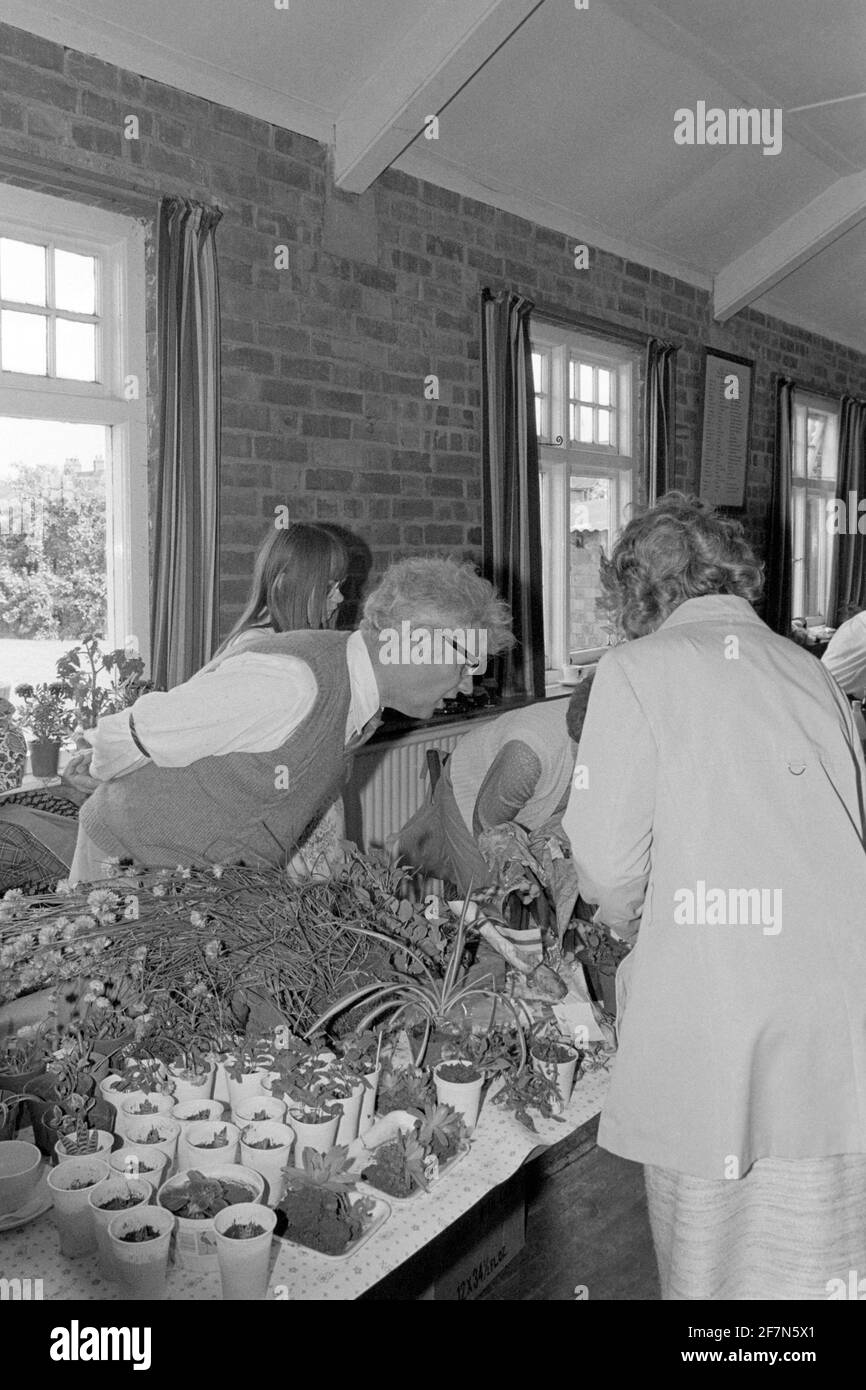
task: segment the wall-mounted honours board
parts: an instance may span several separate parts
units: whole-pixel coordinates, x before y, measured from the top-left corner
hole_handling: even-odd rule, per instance
[[[703,424],[699,496],[714,505],[729,508],[742,508],[745,504],[746,475],[749,450],[754,364],[753,360],[726,354],[706,348],[704,365]]]

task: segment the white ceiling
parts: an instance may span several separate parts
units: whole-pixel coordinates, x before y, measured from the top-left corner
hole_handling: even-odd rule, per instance
[[[404,0],[291,0],[280,10],[269,0],[29,0],[0,0],[0,19],[173,85],[334,144],[341,186],[363,189],[388,163],[709,288],[715,281],[720,316],[747,302],[866,350],[866,3],[858,0],[590,0],[582,11],[570,0]],[[751,147],[679,147],[673,141],[674,111],[701,101],[716,107],[757,106],[784,110],[782,151],[773,157]],[[438,142],[414,137],[434,110],[441,116]]]

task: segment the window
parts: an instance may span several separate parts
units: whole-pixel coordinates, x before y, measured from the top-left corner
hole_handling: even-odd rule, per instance
[[[145,661],[149,651],[143,226],[134,220],[47,196],[4,186],[0,216],[0,680],[2,687],[54,678],[56,657],[93,631],[111,648],[124,646],[134,636]]]
[[[613,343],[537,323],[532,331],[532,359],[539,443],[546,650],[545,665],[553,677],[564,664],[577,664],[595,649],[607,645],[611,636],[595,611],[600,594],[599,559],[609,553],[634,492],[634,442],[635,354]]]
[[[829,603],[834,537],[827,523],[829,508],[836,494],[838,461],[838,406],[830,401],[798,391],[794,395],[794,429],[792,471],[793,549],[793,615],[822,624],[826,622]]]

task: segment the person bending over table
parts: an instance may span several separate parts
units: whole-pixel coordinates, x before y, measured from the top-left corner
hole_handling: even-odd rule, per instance
[[[530,832],[560,820],[570,792],[577,748],[593,678],[591,673],[578,685],[569,701],[553,699],[501,714],[463,735],[443,766],[429,800],[403,827],[395,847],[400,858],[416,869],[455,884],[461,895],[491,885],[493,873],[478,849],[477,837],[486,830],[515,821]]]
[[[597,1136],[600,1147],[644,1165],[650,1218],[664,1299],[826,1299],[832,1280],[866,1268],[866,865],[863,814],[864,761],[847,700],[825,666],[760,620],[751,605],[761,591],[762,569],[738,525],[702,503],[673,492],[627,524],[602,570],[602,584],[624,641],[600,662],[577,756],[588,775],[573,788],[564,819],[584,897],[598,904],[597,920],[636,944],[618,972],[618,1050]]]
[[[238,654],[224,653],[190,680],[170,692],[145,694],[130,710],[100,720],[91,736],[93,793],[83,807],[71,881],[91,881],[104,875],[110,859],[130,860],[138,867],[239,863],[254,866],[284,866],[313,817],[335,798],[344,779],[351,750],[371,736],[386,705],[417,718],[429,718],[441,701],[471,688],[471,665],[465,651],[448,640],[448,633],[474,634],[476,649],[494,655],[513,644],[508,607],[470,564],[422,556],[393,564],[367,599],[358,632],[262,632]],[[395,643],[394,635],[428,633],[428,642]]]

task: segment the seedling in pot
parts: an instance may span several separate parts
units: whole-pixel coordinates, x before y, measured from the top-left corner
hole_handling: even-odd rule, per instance
[[[272,1150],[285,1147],[285,1144],[276,1138],[267,1136],[257,1139],[244,1139],[243,1142],[247,1148],[259,1150]]]
[[[69,1185],[69,1190],[82,1190],[93,1186],[101,1180],[98,1178],[93,1178],[89,1179],[84,1178],[72,1181]]]
[[[145,1137],[140,1142],[147,1144],[156,1144],[162,1142],[164,1138],[157,1127],[153,1126],[149,1130]]]
[[[152,1227],[144,1226],[135,1229],[119,1237],[122,1241],[130,1243],[141,1243],[158,1239],[160,1232]]]
[[[217,1129],[210,1140],[202,1141],[192,1144],[191,1142],[191,1147],[210,1150],[228,1146],[229,1142],[226,1128],[224,1126],[221,1130]]]
[[[141,1198],[133,1193],[126,1196],[116,1196],[97,1204],[101,1210],[118,1211],[123,1210],[140,1204]]]
[[[252,1221],[248,1223],[233,1223],[224,1233],[227,1238],[240,1240],[253,1239],[266,1233],[263,1228]]]

